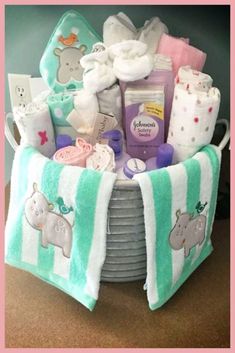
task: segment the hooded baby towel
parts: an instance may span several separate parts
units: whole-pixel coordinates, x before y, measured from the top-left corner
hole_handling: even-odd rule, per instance
[[[215,213],[220,168],[221,152],[219,148],[209,144],[192,158],[176,165],[146,173],[139,174],[134,177],[139,183],[143,197],[147,255],[147,275],[146,282],[149,307],[154,310],[160,307],[171,297],[190,275],[211,252],[212,248],[210,237]]]
[[[101,270],[105,259],[106,251],[106,230],[108,206],[116,175],[109,172],[102,173],[87,169],[59,164],[43,156],[35,148],[19,146],[16,152],[12,171],[10,204],[6,228],[6,243],[5,255],[7,263],[30,272],[67,293],[91,310],[94,308],[98,295]]]

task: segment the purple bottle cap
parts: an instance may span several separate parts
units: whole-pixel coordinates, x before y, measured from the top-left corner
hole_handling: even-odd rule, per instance
[[[124,174],[130,179],[132,179],[135,174],[137,174],[145,172],[147,168],[146,167],[146,163],[141,160],[137,158],[130,158],[125,164],[123,170]]]
[[[161,168],[166,167],[172,164],[173,155],[174,149],[172,145],[167,143],[164,143],[159,146],[157,154],[157,168]]]
[[[68,135],[64,134],[59,134],[58,136],[57,134],[56,141],[56,149],[58,150],[65,147],[69,146],[73,144],[72,138]]]
[[[117,158],[121,157],[122,151],[122,143],[123,145],[122,138],[122,134],[119,130],[115,129],[104,132],[101,136],[102,138],[106,139],[110,140],[109,141],[108,145],[112,148],[115,154],[115,159],[119,159]]]

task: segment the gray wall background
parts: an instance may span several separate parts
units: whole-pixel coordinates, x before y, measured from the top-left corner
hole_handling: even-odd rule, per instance
[[[88,21],[98,33],[102,36],[102,24],[109,15],[122,11],[126,13],[131,19],[136,27],[141,27],[145,20],[149,19],[154,16],[158,16],[168,27],[169,33],[175,36],[190,37],[190,43],[207,53],[207,59],[203,71],[211,75],[214,80],[214,85],[220,89],[222,98],[219,116],[230,119],[230,7],[227,5],[150,5],[119,6],[109,5],[80,5],[76,6],[52,5],[47,6],[41,5],[7,5],[5,8],[5,111],[9,112],[11,109],[7,76],[8,73],[30,74],[33,76],[39,76],[39,62],[48,41],[54,28],[65,11],[72,9],[79,11]],[[6,140],[5,147],[5,182],[9,182],[13,155],[13,151]]]

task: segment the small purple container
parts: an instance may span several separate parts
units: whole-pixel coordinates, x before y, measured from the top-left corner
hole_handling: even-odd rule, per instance
[[[141,160],[137,158],[130,158],[125,164],[123,170],[123,172],[127,178],[132,179],[135,174],[137,174],[145,172],[147,168],[146,167],[146,163]]]
[[[59,134],[58,136],[57,134],[56,141],[56,150],[58,150],[65,147],[70,146],[73,144],[72,138],[68,135],[64,134]]]
[[[174,149],[172,145],[167,143],[164,143],[159,146],[157,154],[156,165],[157,168],[161,168],[166,167],[172,164],[173,155]]]

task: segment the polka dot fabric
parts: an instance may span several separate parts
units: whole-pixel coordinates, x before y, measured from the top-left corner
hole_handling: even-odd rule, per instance
[[[54,125],[57,126],[70,126],[70,125],[66,119],[71,111],[73,110],[74,106],[73,99],[74,101],[73,95],[71,94],[66,94],[61,93],[57,94],[53,94],[49,96],[48,95],[47,102],[49,107],[52,120]]]
[[[218,89],[214,87],[210,88],[207,92],[192,88],[187,90],[186,86],[180,84],[176,84],[174,94],[169,131],[167,142],[173,145],[175,151],[174,154],[174,163],[179,162],[191,157],[202,147],[210,143],[213,135],[220,104],[220,93]]]

